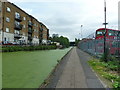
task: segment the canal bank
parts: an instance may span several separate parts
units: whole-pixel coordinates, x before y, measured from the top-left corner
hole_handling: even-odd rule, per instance
[[[61,59],[71,48],[67,48],[67,49],[48,50],[42,51],[37,51],[17,52],[3,53],[2,57],[3,70],[2,74],[3,78],[3,88],[38,88],[44,81],[48,76],[53,69],[54,69],[56,65]]]

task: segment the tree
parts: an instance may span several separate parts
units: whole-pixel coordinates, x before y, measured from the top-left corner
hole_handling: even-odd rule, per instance
[[[80,39],[75,38],[75,41],[76,47],[80,41]]]
[[[70,44],[69,41],[70,40],[66,37],[61,36],[59,37],[55,37],[51,38],[51,41],[55,42],[59,42],[63,47],[64,48],[68,48]]]

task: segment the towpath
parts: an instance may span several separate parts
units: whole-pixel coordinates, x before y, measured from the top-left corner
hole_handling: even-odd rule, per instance
[[[87,62],[88,60],[92,59],[92,57],[86,53],[77,48],[73,48],[63,59],[59,66],[57,68],[52,77],[52,78],[46,88],[104,88],[102,84],[98,78],[95,74],[91,69]]]

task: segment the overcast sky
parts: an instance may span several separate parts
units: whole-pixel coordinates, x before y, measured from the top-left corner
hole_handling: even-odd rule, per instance
[[[104,21],[104,0],[8,0],[13,3],[14,3],[25,11],[33,16],[43,23],[48,27],[50,31],[50,35],[55,34],[57,34],[62,35],[67,37],[72,41],[76,38],[81,38],[81,25],[83,25],[82,29],[82,33],[83,37],[86,37],[91,34],[95,32],[95,30],[99,28],[104,27],[102,24]],[[118,28],[118,3],[120,0],[106,0],[107,2],[107,22],[109,23],[107,27],[109,28],[116,29]]]

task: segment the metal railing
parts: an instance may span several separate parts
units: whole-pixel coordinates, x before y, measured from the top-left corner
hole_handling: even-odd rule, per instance
[[[18,30],[22,30],[23,25],[21,24],[16,24],[15,22],[15,27],[14,28]]]

